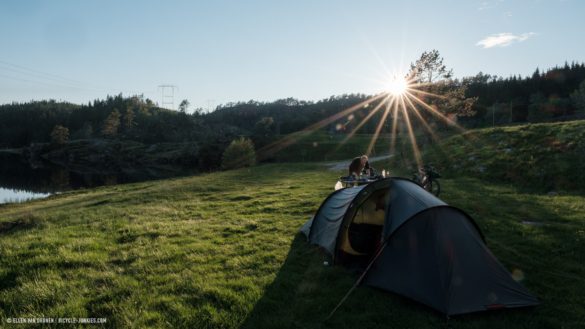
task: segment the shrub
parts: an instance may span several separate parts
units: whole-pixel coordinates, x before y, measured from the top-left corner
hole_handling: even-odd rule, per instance
[[[51,141],[55,144],[61,145],[66,143],[68,141],[69,137],[69,129],[65,127],[60,125],[56,125],[53,129],[50,135],[51,137]]]
[[[238,138],[240,139],[233,140],[223,153],[222,160],[222,169],[226,170],[229,169],[233,169],[251,166],[255,165],[256,161],[256,155],[253,142],[249,139],[245,138]]]

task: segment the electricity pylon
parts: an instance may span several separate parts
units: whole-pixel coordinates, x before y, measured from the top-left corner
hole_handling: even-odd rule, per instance
[[[161,90],[161,107],[164,108],[171,109],[175,110],[174,105],[174,93],[176,88],[178,91],[178,87],[176,85],[164,84],[163,84],[158,86],[159,90]],[[166,106],[170,105],[170,107]]]

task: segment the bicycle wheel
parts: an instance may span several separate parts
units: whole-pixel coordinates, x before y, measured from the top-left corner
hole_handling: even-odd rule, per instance
[[[430,193],[432,193],[432,181],[428,180],[426,176],[425,176],[420,184],[423,189]]]
[[[430,185],[430,189],[429,191],[433,194],[438,197],[440,193],[441,189],[439,182],[436,180],[431,180]]]

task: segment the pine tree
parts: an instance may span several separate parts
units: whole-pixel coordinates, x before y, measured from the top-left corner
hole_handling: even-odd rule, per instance
[[[577,114],[585,114],[585,80],[583,81],[582,81],[577,89],[571,93],[570,97],[573,104],[576,109]]]
[[[186,112],[190,105],[190,102],[186,99],[185,99],[180,103],[179,107],[179,111],[183,113],[187,113]]]
[[[421,83],[432,83],[442,79],[449,79],[453,74],[453,70],[446,67],[443,63],[443,59],[440,54],[439,51],[434,49],[429,52],[425,51],[418,60],[410,65],[410,76],[416,78],[417,81]]]
[[[125,113],[124,118],[124,129],[126,132],[130,131],[133,127],[135,123],[134,121],[135,115],[133,110],[132,107],[128,106]]]
[[[102,134],[107,137],[115,137],[118,133],[118,132],[120,125],[120,115],[117,109],[114,109],[110,114],[105,120],[102,129]]]

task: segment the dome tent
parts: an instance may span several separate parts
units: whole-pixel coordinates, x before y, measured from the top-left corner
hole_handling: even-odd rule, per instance
[[[516,282],[486,246],[482,233],[471,217],[461,210],[448,205],[409,180],[400,178],[387,178],[366,185],[338,190],[329,195],[312,218],[301,229],[311,243],[321,247],[332,256],[334,263],[340,264],[365,260],[368,265],[363,276],[363,282],[368,285],[399,294],[427,305],[447,315],[454,315],[486,310],[538,305],[538,299],[529,293],[520,283]]]

